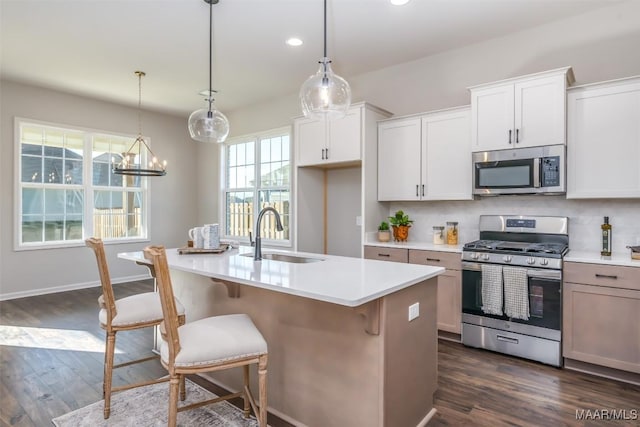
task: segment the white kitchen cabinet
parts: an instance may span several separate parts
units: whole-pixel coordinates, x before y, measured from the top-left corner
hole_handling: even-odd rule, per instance
[[[571,89],[568,94],[567,198],[636,198],[640,196],[640,77],[593,84]]]
[[[422,200],[472,200],[472,192],[470,138],[470,113],[469,106],[414,116],[383,121],[378,124],[378,201]]]
[[[421,118],[416,116],[411,118],[386,120],[378,124],[378,200],[382,201],[401,200],[420,200],[419,190],[421,183]]]
[[[470,87],[472,116],[471,123],[471,143],[473,152],[537,146],[566,144],[566,89],[574,80],[573,73],[570,67],[563,68],[493,83]]]
[[[295,175],[294,224],[294,248],[299,251],[326,254],[361,257],[366,233],[375,231],[383,218],[388,215],[389,207],[377,202],[377,122],[391,116],[391,113],[368,103],[363,102],[352,105],[346,118],[326,123],[300,118],[294,120],[294,145],[298,162],[294,170]],[[328,146],[328,160],[325,150]]]
[[[294,135],[296,143],[297,161],[298,166],[327,165],[359,161],[363,158],[361,154],[362,134],[362,104],[351,107],[344,118],[332,120],[313,120],[306,118],[299,118],[294,120]]]

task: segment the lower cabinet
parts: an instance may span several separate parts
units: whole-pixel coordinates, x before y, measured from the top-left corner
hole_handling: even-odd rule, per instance
[[[409,249],[409,263],[443,267],[447,270],[438,277],[437,316],[437,324],[439,330],[455,334],[461,334],[461,312],[462,308],[461,303],[461,281],[462,277],[461,268],[461,259],[460,254],[456,253],[455,253]]]
[[[565,358],[609,368],[640,374],[640,268],[566,262],[564,269],[563,328],[563,354]]]
[[[439,331],[460,335],[461,331],[461,258],[459,253],[409,249],[365,246],[363,256],[367,259],[373,259],[444,267],[446,271],[438,276],[437,309],[437,325]]]

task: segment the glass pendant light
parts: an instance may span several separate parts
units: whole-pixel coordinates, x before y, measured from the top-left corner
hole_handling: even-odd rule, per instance
[[[188,122],[188,127],[191,138],[197,141],[211,143],[221,143],[225,141],[229,133],[229,122],[225,115],[215,108],[214,100],[213,96],[215,92],[212,88],[212,37],[213,39],[212,28],[213,24],[212,19],[212,8],[213,4],[217,4],[219,0],[204,0],[209,6],[209,85],[208,98],[205,100],[208,104],[208,108],[196,110],[190,116]]]
[[[332,119],[344,117],[346,114],[351,102],[351,90],[349,85],[346,80],[334,73],[331,67],[331,61],[327,56],[327,0],[324,0],[324,53],[323,57],[319,62],[320,65],[318,71],[304,82],[300,90],[300,99],[303,112],[306,117],[317,119]]]
[[[111,160],[113,161],[112,170],[114,174],[133,176],[162,176],[166,175],[166,160],[160,163],[142,135],[141,122],[141,78],[147,74],[142,71],[134,71],[139,80],[138,119],[138,125],[139,131],[136,139],[126,152],[122,155],[122,159],[119,163],[115,163],[115,159]],[[143,148],[145,151],[146,157],[148,160],[147,164],[143,164]]]

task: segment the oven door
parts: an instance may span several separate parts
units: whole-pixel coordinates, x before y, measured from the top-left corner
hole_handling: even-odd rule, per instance
[[[500,316],[485,314],[482,310],[482,276],[480,263],[462,262],[462,312],[479,316],[514,322],[561,331],[562,313],[562,297],[561,293],[562,283],[562,271],[521,267],[527,271],[529,295],[529,309],[530,313],[529,320],[510,319],[506,316]]]

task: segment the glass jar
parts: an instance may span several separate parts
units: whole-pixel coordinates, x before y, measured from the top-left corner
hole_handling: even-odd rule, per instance
[[[443,226],[433,226],[433,244],[440,245],[445,243],[445,239],[444,232],[445,227]]]
[[[448,245],[457,245],[458,243],[458,222],[447,222],[446,225],[446,240]]]

